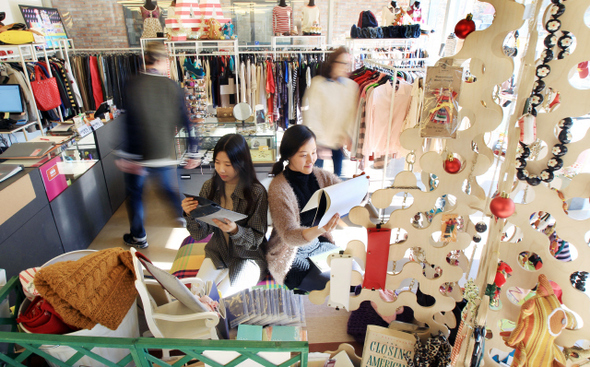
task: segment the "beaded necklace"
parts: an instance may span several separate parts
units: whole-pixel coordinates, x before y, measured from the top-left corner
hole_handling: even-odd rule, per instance
[[[568,31],[561,31],[563,35],[558,38],[556,33],[561,29],[561,22],[559,19],[565,11],[565,5],[559,0],[552,0],[549,11],[550,18],[545,25],[545,30],[550,33],[544,38],[544,44],[545,48],[541,54],[541,64],[536,67],[535,73],[536,79],[533,85],[533,89],[529,98],[529,106],[530,110],[527,115],[537,116],[537,107],[543,103],[544,98],[542,93],[545,89],[546,85],[543,79],[549,75],[551,71],[549,63],[554,57],[553,48],[557,45],[560,49],[556,59],[562,59],[570,54],[569,48],[573,42],[573,38]],[[542,170],[539,175],[532,174],[526,169],[527,163],[526,159],[531,157],[531,150],[536,150],[541,146],[538,140],[529,146],[520,140],[516,158],[517,178],[522,181],[526,181],[530,186],[536,186],[543,182],[551,182],[554,178],[554,171],[561,169],[563,166],[563,157],[568,151],[566,145],[571,142],[572,136],[570,130],[573,125],[573,120],[569,117],[561,120],[557,125],[561,129],[558,137],[559,143],[554,145],[551,151],[553,157],[548,160],[546,169]]]

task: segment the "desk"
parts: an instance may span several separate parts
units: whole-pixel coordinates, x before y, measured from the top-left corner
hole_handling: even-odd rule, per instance
[[[40,130],[42,135],[45,135],[41,124],[37,122],[29,122],[27,123],[22,125],[18,125],[12,129],[0,129],[0,134],[12,134],[21,131],[23,131],[24,137],[25,135],[25,140],[28,141],[28,137],[27,133],[26,128],[33,125],[38,124]]]

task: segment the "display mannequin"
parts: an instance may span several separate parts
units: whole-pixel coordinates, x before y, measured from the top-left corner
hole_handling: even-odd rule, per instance
[[[303,35],[316,35],[321,34],[320,27],[320,9],[315,4],[314,0],[310,0],[307,6],[303,7],[302,12],[302,22],[301,26]]]
[[[159,19],[160,13],[160,9],[156,3],[151,0],[147,0],[144,4],[140,9],[143,20],[144,18],[143,32],[141,38],[156,38],[158,34],[163,32],[162,26]]]
[[[154,10],[157,5],[157,4],[153,2],[150,0],[146,0],[143,6],[146,10],[150,10],[150,11]]]
[[[388,5],[383,7],[382,12],[382,22],[381,26],[384,27],[389,26],[394,24],[397,16],[401,10],[397,6],[397,2],[395,1],[391,1]]]
[[[275,36],[288,35],[291,33],[292,17],[293,12],[291,7],[287,5],[285,0],[280,0],[279,4],[273,8],[273,33]]]
[[[420,7],[420,1],[414,1],[414,2],[410,7],[407,12],[415,23],[421,23],[422,21],[422,10]]]

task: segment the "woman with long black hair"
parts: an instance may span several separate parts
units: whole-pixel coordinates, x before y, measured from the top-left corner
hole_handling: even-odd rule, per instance
[[[305,125],[293,125],[284,132],[280,147],[280,159],[273,167],[272,173],[274,177],[269,187],[268,199],[273,228],[268,245],[267,259],[270,273],[279,284],[283,284],[292,289],[296,288],[303,291],[323,289],[329,278],[329,272],[322,273],[311,261],[309,257],[337,248],[331,233],[338,223],[339,215],[335,214],[324,227],[313,226],[314,211],[300,212],[316,190],[341,182],[337,176],[313,165],[317,159],[316,135]]]
[[[247,142],[240,134],[229,134],[222,137],[215,146],[213,157],[215,168],[212,178],[204,183],[199,195],[215,202],[227,209],[247,215],[247,218],[234,222],[228,219],[221,220],[213,219],[216,227],[193,218],[189,214],[200,205],[195,198],[186,198],[181,202],[187,221],[187,228],[194,240],[200,240],[212,233],[213,235],[205,247],[205,259],[196,277],[206,281],[214,281],[224,298],[240,290],[252,287],[266,274],[267,267],[265,259],[268,202],[266,191],[257,179]]]

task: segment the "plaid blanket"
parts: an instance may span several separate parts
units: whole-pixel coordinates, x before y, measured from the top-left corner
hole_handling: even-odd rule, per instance
[[[196,277],[201,265],[204,260],[205,256],[201,250],[211,237],[211,234],[209,236],[199,241],[197,241],[190,236],[187,237],[183,240],[171,267],[170,273],[180,279],[194,277]],[[270,274],[267,274],[265,278],[258,283],[255,288],[279,288],[283,286],[276,283]]]
[[[205,256],[202,250],[196,250],[204,247],[211,237],[210,235],[200,241],[197,241],[190,236],[186,237],[181,244],[181,245],[173,262],[170,272],[179,279],[194,277],[196,276],[205,257]]]

